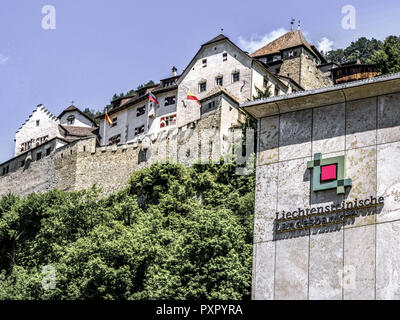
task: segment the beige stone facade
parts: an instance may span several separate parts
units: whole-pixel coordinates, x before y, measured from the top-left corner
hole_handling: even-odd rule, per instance
[[[400,251],[397,246],[400,235],[400,74],[340,86],[301,93],[291,97],[274,98],[258,103],[249,103],[242,108],[258,118],[260,128],[258,140],[259,146],[257,171],[254,234],[254,253],[252,297],[257,300],[274,299],[400,299]],[[300,211],[300,209],[323,207],[345,202],[371,198],[384,199],[382,205],[343,211],[349,218],[322,226],[323,216],[314,215],[314,220],[307,220],[310,227],[294,230],[289,226],[297,227],[301,224],[289,224],[300,220],[287,220],[288,232],[283,232],[275,214]],[[315,153],[321,153],[323,159],[344,155],[346,160],[346,178],[352,178],[352,186],[346,188],[345,194],[337,194],[337,190],[313,191],[313,171],[307,168],[307,162],[312,160]]]

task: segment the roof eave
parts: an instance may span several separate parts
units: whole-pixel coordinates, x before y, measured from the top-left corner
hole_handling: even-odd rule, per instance
[[[257,119],[269,116],[317,107],[326,105],[330,105],[360,99],[397,92],[400,92],[400,73],[377,77],[338,85],[278,96],[255,101],[246,102],[240,105],[240,109]]]

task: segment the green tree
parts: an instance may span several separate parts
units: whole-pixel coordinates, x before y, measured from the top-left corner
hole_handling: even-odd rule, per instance
[[[257,92],[257,94],[255,97],[253,94],[253,100],[257,100],[265,98],[270,97],[272,93],[271,92],[271,85],[269,85],[264,89],[266,90],[259,89],[256,85],[255,88]]]
[[[338,49],[336,50],[332,50],[328,52],[325,55],[325,59],[326,57],[327,61],[339,63],[340,64],[346,62],[346,59],[345,54],[343,49]]]
[[[10,195],[3,197],[0,203],[0,299],[250,299],[252,259],[252,240],[254,197],[254,174],[247,176],[235,175],[235,164],[195,165],[189,168],[175,164],[162,164],[158,163],[133,173],[128,187],[118,192],[103,198],[97,188],[73,192],[54,190],[21,198]],[[56,269],[56,289],[46,291],[42,286],[42,269],[46,265]]]
[[[325,56],[328,61],[335,62],[340,64],[353,61],[360,59],[361,63],[365,63],[372,55],[376,50],[380,50],[382,47],[382,41],[373,38],[368,40],[366,37],[361,37],[357,40],[352,42],[349,46],[344,49],[340,49],[332,50],[326,53]]]
[[[84,115],[85,114],[94,121],[97,125],[99,124],[99,120],[96,118],[104,113],[103,112],[98,110],[96,110],[89,108],[85,108],[83,111]]]
[[[136,91],[138,91],[143,88],[149,86],[155,85],[155,82],[153,80],[149,80],[148,82],[142,84],[137,87]]]
[[[382,47],[382,41],[377,40],[373,38],[370,40],[365,37],[361,37],[356,41],[351,43],[344,51],[345,56],[347,61],[354,61],[360,59],[361,63],[365,63],[372,55],[376,50],[380,50]]]
[[[400,37],[391,35],[385,39],[382,49],[375,51],[371,57],[368,61],[368,63],[376,65],[379,71],[383,74],[388,74],[393,73],[400,72]]]

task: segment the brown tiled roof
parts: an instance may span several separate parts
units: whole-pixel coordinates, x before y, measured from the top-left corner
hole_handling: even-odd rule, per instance
[[[200,102],[204,101],[208,99],[221,93],[223,93],[239,104],[240,103],[238,99],[239,98],[237,98],[224,88],[220,86],[217,86],[209,92],[205,97],[200,100]]]
[[[300,30],[295,31],[290,31],[259,49],[252,53],[250,56],[255,57],[267,55],[279,52],[281,50],[301,45],[303,45],[309,49],[312,53],[316,54],[309,43],[307,41]]]
[[[203,44],[202,46],[203,46],[216,42],[221,40],[228,39],[225,35],[221,34],[219,34],[219,35]]]
[[[99,128],[82,127],[70,126],[64,126],[60,125],[60,132],[64,138],[83,137],[95,136],[97,135],[93,132]]]
[[[59,120],[65,113],[75,111],[79,112],[81,115],[85,117],[89,120],[96,126],[96,124],[94,120],[83,112],[78,108],[72,105],[70,106],[62,111],[62,112],[58,117]]]

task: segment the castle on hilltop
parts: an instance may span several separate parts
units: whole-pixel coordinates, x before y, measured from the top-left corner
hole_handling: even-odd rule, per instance
[[[232,151],[232,133],[245,122],[245,113],[239,108],[240,104],[262,97],[294,93],[333,85],[331,70],[339,65],[327,62],[315,46],[308,43],[299,29],[287,33],[251,54],[244,52],[227,37],[222,34],[203,44],[190,62],[179,76],[174,66],[170,78],[162,79],[156,84],[143,87],[134,94],[115,99],[107,112],[110,122],[106,121],[105,113],[99,117],[99,126],[91,118],[72,105],[56,117],[42,105],[37,106],[29,118],[16,133],[14,158],[0,165],[0,195],[9,192],[23,194],[56,188],[71,190],[89,187],[95,183],[112,192],[125,185],[131,172],[148,164],[150,160],[173,159],[182,163],[189,163],[205,151],[211,159],[216,159]],[[198,142],[192,143],[193,132],[199,136]],[[210,132],[206,138],[201,130]],[[187,99],[190,94],[196,99]],[[108,172],[106,179],[103,173]]]

